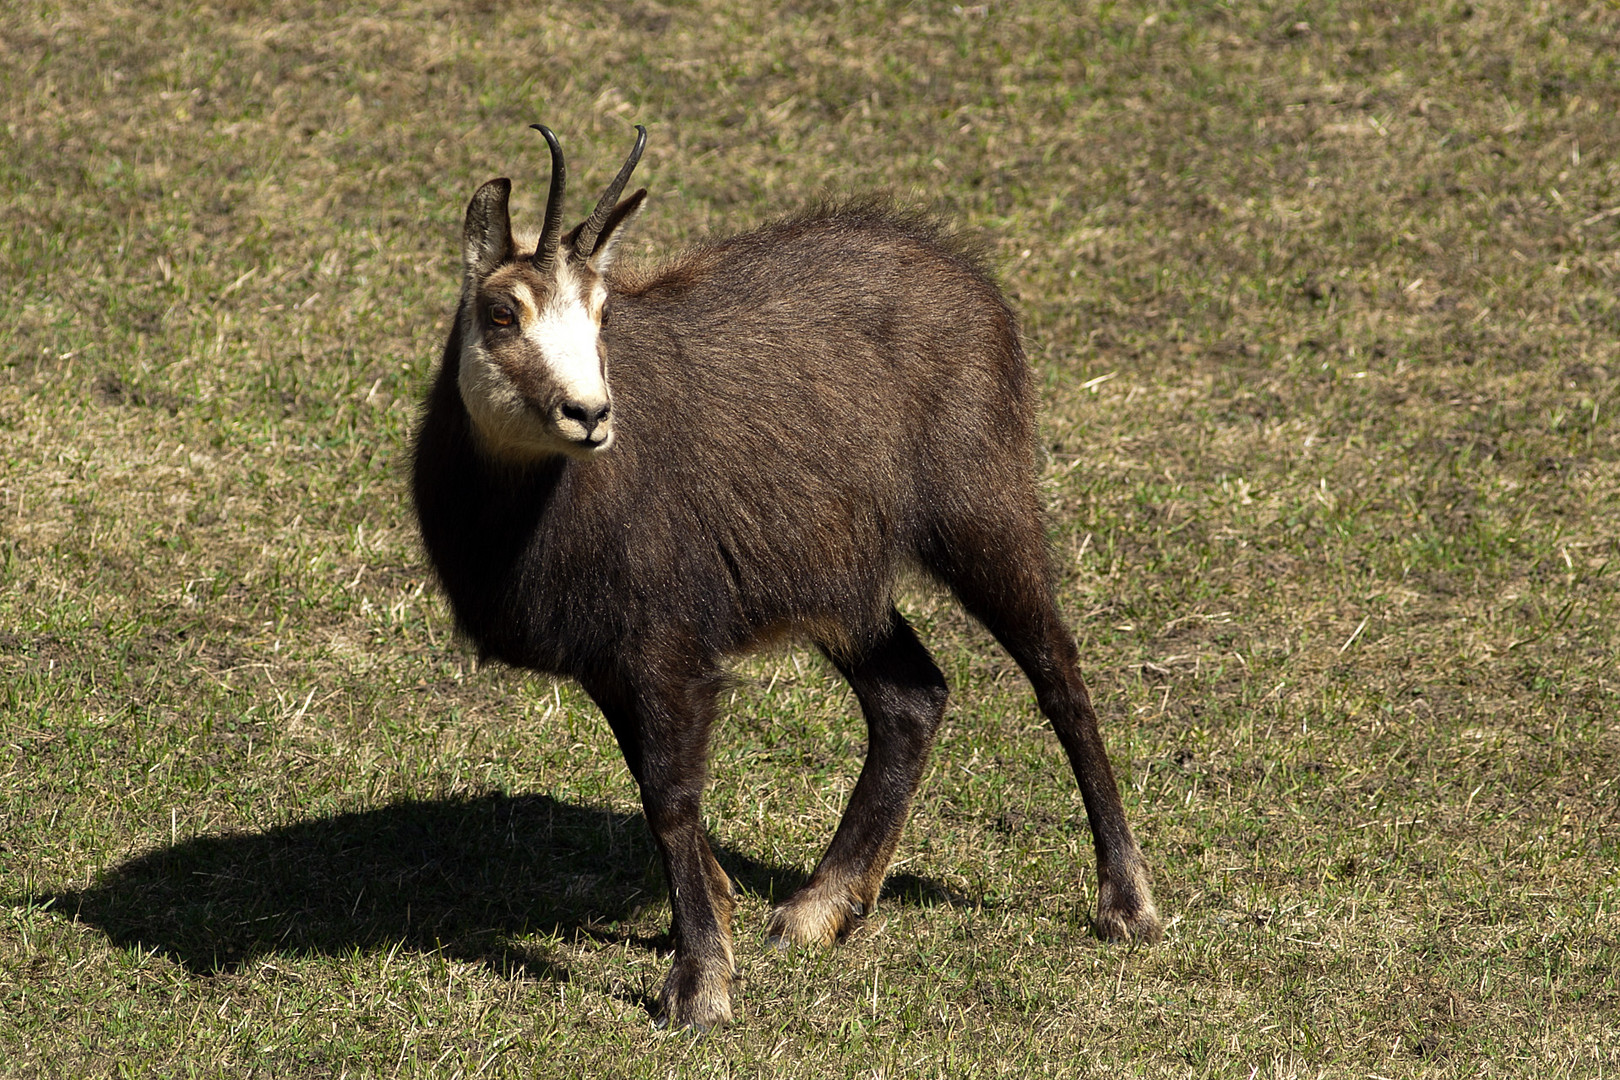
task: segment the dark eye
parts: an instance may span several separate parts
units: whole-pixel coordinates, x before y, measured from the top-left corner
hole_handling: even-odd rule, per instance
[[[515,314],[509,306],[502,304],[495,304],[490,307],[489,312],[490,321],[497,326],[511,326],[515,320]]]

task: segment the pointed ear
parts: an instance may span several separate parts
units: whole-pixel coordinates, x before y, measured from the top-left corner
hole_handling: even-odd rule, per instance
[[[464,271],[469,280],[478,280],[487,275],[511,257],[513,247],[508,208],[511,183],[506,177],[488,181],[477,190],[468,207],[464,225],[463,238]]]
[[[590,266],[599,273],[604,273],[610,264],[619,228],[633,218],[639,211],[647,194],[647,188],[638,190],[617,204],[609,214],[598,236],[595,249],[587,261]]]

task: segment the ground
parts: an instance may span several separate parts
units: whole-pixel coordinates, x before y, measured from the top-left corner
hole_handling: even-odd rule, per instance
[[[1596,1076],[1620,1071],[1620,716],[1615,556],[1620,552],[1620,11],[1611,3],[990,4],[408,3],[381,17],[321,3],[171,5],[91,1],[8,5],[0,23],[0,1070],[19,1075],[1207,1076]],[[814,865],[857,773],[864,737],[851,696],[816,654],[796,647],[741,661],[717,740],[706,821],[739,891],[737,1023],[703,1038],[655,1030],[647,1008],[667,966],[667,901],[632,783],[601,718],[575,686],[475,663],[423,568],[404,484],[410,432],[456,296],[460,216],[478,183],[511,175],[519,220],[538,223],[547,171],[535,120],[560,132],[581,217],[645,123],[650,202],[621,250],[647,261],[837,196],[884,190],[976,237],[1013,300],[1044,389],[1042,464],[1062,593],[1169,932],[1161,945],[1129,950],[1095,940],[1091,844],[1073,781],[1018,672],[946,597],[917,586],[902,599],[955,696],[880,908],[857,937],[833,952],[768,949],[765,914]]]

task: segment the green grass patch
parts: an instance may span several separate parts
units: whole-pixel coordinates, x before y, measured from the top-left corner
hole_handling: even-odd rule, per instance
[[[1620,156],[1620,15],[1611,4],[1107,3],[404,5],[383,17],[323,4],[168,6],[15,4],[0,16],[0,1057],[12,1075],[341,1076],[1600,1076],[1620,1069]],[[647,1009],[667,965],[668,901],[632,783],[603,721],[576,687],[474,663],[424,572],[404,482],[410,431],[456,295],[460,215],[479,182],[510,174],[519,217],[538,217],[546,169],[533,120],[562,134],[580,193],[603,184],[640,121],[652,134],[639,176],[653,196],[624,249],[650,259],[843,193],[886,190],[982,238],[1016,306],[1046,391],[1042,433],[1053,548],[1112,754],[1170,926],[1162,946],[1119,950],[1088,936],[1096,882],[1082,805],[1061,755],[1014,666],[947,599],[918,589],[903,604],[950,678],[954,703],[878,915],[855,941],[826,954],[767,950],[764,913],[815,864],[857,775],[865,736],[848,689],[801,648],[741,661],[716,743],[706,815],[720,860],[740,885],[738,1024],[701,1039],[653,1030]]]

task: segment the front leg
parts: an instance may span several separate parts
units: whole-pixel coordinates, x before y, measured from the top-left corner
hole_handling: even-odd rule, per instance
[[[670,897],[675,958],[659,998],[662,1022],[674,1027],[705,1030],[731,1020],[731,990],[735,973],[731,937],[734,896],[730,881],[713,856],[701,822],[700,805],[706,774],[709,732],[714,713],[714,676],[706,674],[675,683],[646,681],[640,685],[596,681],[586,687],[608,719],[641,792],[645,817],[659,850]]]

